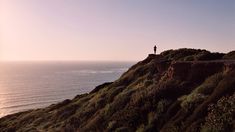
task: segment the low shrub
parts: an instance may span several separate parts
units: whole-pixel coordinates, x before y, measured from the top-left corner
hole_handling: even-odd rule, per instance
[[[235,58],[235,51],[232,51],[223,56],[223,59],[227,59],[234,60]]]
[[[107,130],[109,131],[113,131],[115,128],[117,124],[117,121],[111,121],[108,123]]]
[[[235,93],[231,96],[222,97],[216,104],[211,104],[208,109],[209,112],[205,120],[206,120],[204,125],[202,127],[202,131],[205,132],[221,132],[225,131],[227,132],[231,132],[235,129],[233,125],[233,121],[235,120]]]
[[[186,111],[192,111],[196,106],[204,101],[204,100],[208,97],[202,94],[199,93],[195,94],[191,94],[188,96],[184,96],[179,99],[182,100],[181,107]]]
[[[178,100],[181,101],[181,106],[184,110],[189,111],[193,110],[195,107],[196,106],[201,103],[211,94],[218,84],[222,79],[223,77],[222,73],[217,73],[208,78],[199,86],[188,95],[185,95],[179,98]]]

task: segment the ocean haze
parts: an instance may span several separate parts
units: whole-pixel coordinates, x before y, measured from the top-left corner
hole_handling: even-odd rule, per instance
[[[74,62],[70,61],[64,62],[4,62],[0,63],[0,117],[13,113],[26,110],[28,109],[44,107],[57,102],[67,99],[71,99],[77,95],[90,92],[96,86],[101,84],[107,82],[113,81],[120,77],[120,75],[128,69],[135,62],[84,62],[86,61]]]

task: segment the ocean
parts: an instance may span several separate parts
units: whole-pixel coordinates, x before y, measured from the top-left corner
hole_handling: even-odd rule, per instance
[[[107,82],[113,81],[119,78],[134,62],[83,62],[1,62],[0,65],[0,117],[6,116],[6,115],[30,109],[40,108],[45,107],[58,102],[62,101],[66,99],[73,99],[76,95],[90,92],[96,86],[101,84]]]

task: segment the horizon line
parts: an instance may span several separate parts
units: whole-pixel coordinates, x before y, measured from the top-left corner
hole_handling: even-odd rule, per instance
[[[0,63],[9,62],[136,62],[141,60],[0,60]]]

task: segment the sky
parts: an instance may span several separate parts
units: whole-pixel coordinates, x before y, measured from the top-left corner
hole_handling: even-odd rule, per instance
[[[157,52],[159,53],[165,50],[183,48],[195,48],[206,49],[215,52],[228,52],[235,49],[235,0],[0,0],[0,61],[61,61],[81,60],[96,61],[137,61],[145,58],[149,54],[153,52],[153,46],[157,44]]]

